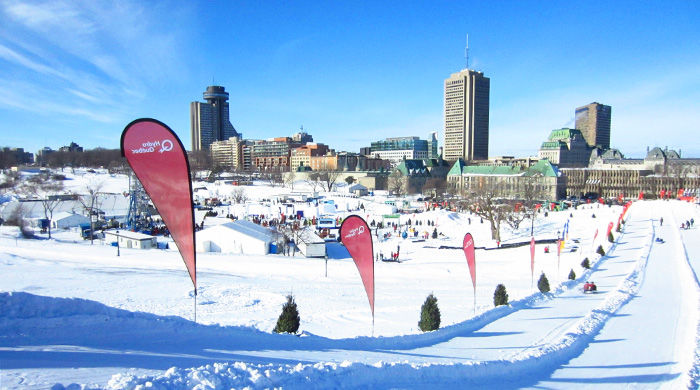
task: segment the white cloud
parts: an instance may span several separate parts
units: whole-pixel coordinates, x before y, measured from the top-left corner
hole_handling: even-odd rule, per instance
[[[43,74],[52,75],[63,79],[67,79],[66,75],[49,66],[37,62],[1,44],[0,45],[0,58],[1,58],[27,68]]]

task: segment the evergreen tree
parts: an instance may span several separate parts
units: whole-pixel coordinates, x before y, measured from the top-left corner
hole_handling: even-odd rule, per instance
[[[438,237],[438,233],[436,228],[434,228],[434,230],[432,234],[432,238],[435,239],[439,238]]]
[[[588,258],[587,257],[582,261],[581,266],[582,268],[586,269],[590,269],[590,263]]]
[[[426,298],[424,303],[421,308],[421,317],[418,323],[419,328],[424,332],[431,331],[439,329],[440,323],[440,312],[437,303],[437,298],[434,297],[432,293]]]
[[[542,273],[539,279],[537,284],[538,288],[541,293],[546,293],[550,291],[550,288],[548,280],[544,273]]]
[[[602,246],[603,245],[599,245],[599,246],[596,251],[600,256],[605,256],[605,251]]]
[[[611,243],[615,242],[614,241],[614,237],[612,233],[612,231],[608,233],[608,241]]]
[[[494,305],[496,306],[503,305],[507,305],[508,303],[508,295],[505,286],[502,284],[498,284],[494,293]]]
[[[569,280],[574,280],[576,279],[576,275],[574,271],[572,270],[574,269],[571,269],[569,274],[568,277]]]
[[[276,333],[296,333],[299,327],[300,323],[300,317],[297,308],[297,306],[292,295],[287,295],[287,302],[283,305],[282,312],[279,317],[276,325],[273,331]]]

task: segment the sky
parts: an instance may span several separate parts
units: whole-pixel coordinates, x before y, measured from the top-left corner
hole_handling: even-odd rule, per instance
[[[292,135],[301,129],[338,151],[355,151],[385,137],[417,136],[426,140],[434,130],[443,146],[443,80],[465,67],[466,38],[469,34],[469,67],[483,72],[491,81],[489,156],[533,156],[552,129],[574,126],[574,108],[596,101],[612,107],[611,145],[628,157],[644,157],[647,147],[679,148],[683,157],[700,157],[700,20],[700,1],[545,2],[529,1],[322,2],[254,1],[16,1],[0,0],[0,146],[22,147],[33,153],[45,146],[56,149],[73,141],[86,148],[118,148],[122,130],[131,120],[144,117],[156,118],[170,126],[190,149],[189,102],[203,101],[202,92],[211,84],[224,86],[230,94],[230,119],[235,128],[250,140]]]

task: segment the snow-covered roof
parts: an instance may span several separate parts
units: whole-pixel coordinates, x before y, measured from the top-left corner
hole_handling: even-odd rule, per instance
[[[222,224],[205,229],[202,232],[210,233],[216,230],[226,229],[231,230],[253,237],[259,238],[274,239],[275,237],[275,232],[270,229],[246,220],[237,220],[229,223]]]
[[[137,232],[126,230],[107,230],[103,233],[107,234],[130,239],[141,240],[150,240],[156,237],[149,235]]]

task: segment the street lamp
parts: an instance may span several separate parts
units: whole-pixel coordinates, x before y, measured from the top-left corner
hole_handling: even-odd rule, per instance
[[[117,255],[119,258],[120,254],[119,239],[119,230],[116,230],[117,246]]]

